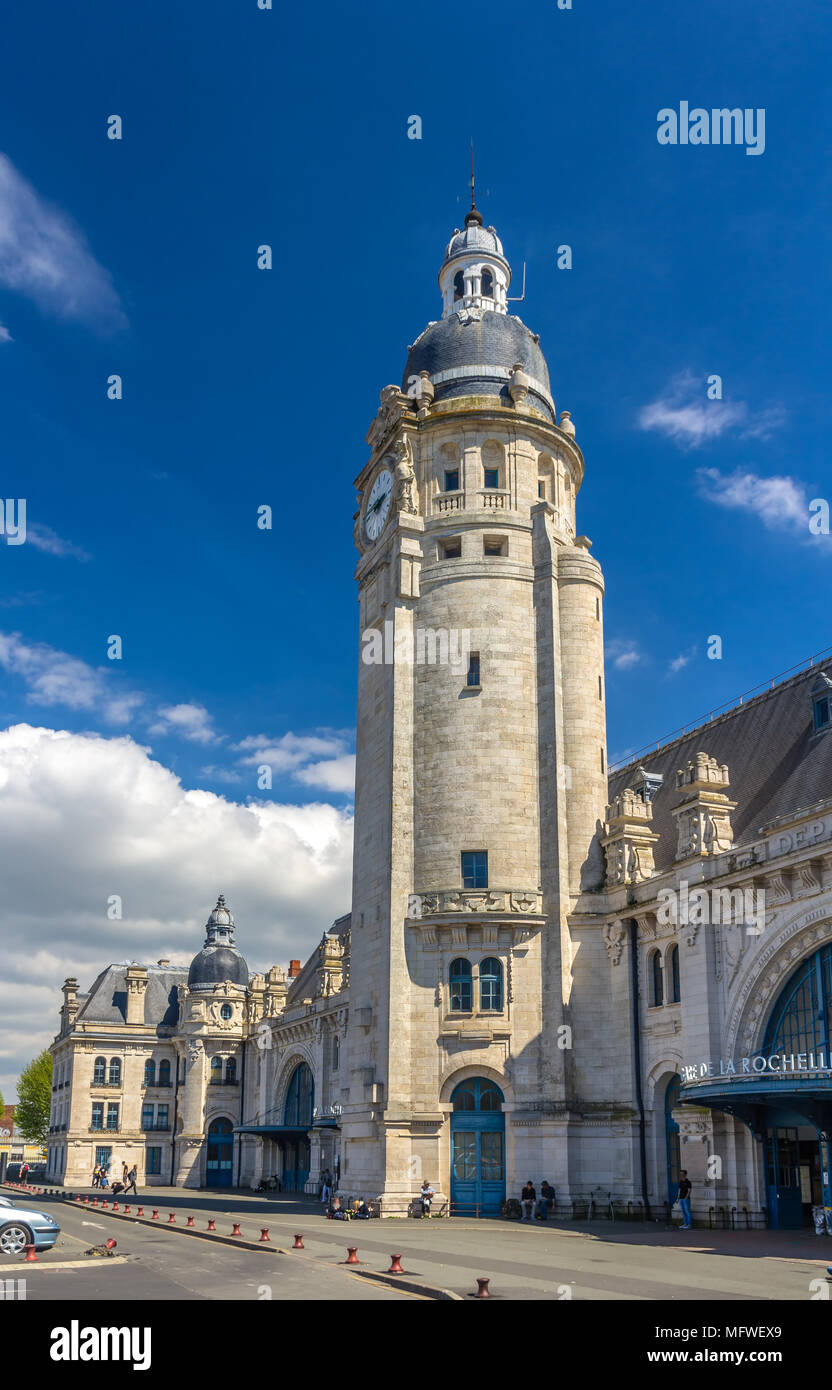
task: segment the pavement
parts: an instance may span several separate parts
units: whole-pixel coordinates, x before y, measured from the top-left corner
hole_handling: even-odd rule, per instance
[[[112,1197],[87,1189],[87,1197],[108,1200],[107,1210],[74,1201],[74,1193],[35,1198],[61,1222],[62,1234],[54,1251],[25,1267],[30,1297],[96,1298],[345,1299],[472,1298],[479,1278],[489,1278],[492,1295],[513,1300],[811,1301],[832,1257],[832,1239],[804,1232],[682,1230],[631,1223],[522,1224],[508,1221],[446,1218],[335,1222],[325,1219],[320,1203],[292,1195],[186,1191],[158,1187],[130,1202],[130,1215],[111,1212]],[[114,1236],[120,1260],[84,1258],[83,1249]],[[401,1254],[404,1276],[386,1275],[393,1252]],[[345,1268],[347,1246],[358,1246],[359,1268]],[[2,1275],[17,1274],[20,1257],[0,1263]],[[62,1270],[57,1266],[80,1255],[89,1267]],[[304,1251],[291,1249],[296,1233],[303,1234]],[[269,1243],[260,1242],[261,1229],[269,1228]],[[144,1206],[145,1221],[136,1220],[138,1205]],[[215,1221],[216,1233],[207,1233],[208,1219]],[[236,1221],[242,1235],[230,1234]]]

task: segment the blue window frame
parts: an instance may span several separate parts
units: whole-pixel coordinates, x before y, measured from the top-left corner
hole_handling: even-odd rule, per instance
[[[98,1130],[103,1129],[103,1119],[104,1111],[103,1102],[93,1102],[91,1110],[91,1122],[90,1127],[94,1130]]]
[[[310,1127],[312,1122],[314,1099],[314,1085],[311,1071],[306,1063],[301,1063],[295,1068],[289,1085],[284,1112],[284,1125],[300,1128]]]
[[[230,1056],[226,1061],[225,1072],[225,1079],[226,1083],[232,1084],[236,1082],[236,1059]]]
[[[101,1085],[105,1084],[106,1078],[106,1059],[103,1057],[97,1057],[94,1062],[93,1081],[93,1085]]]
[[[461,851],[461,866],[463,887],[469,889],[488,888],[488,856],[487,851]]]
[[[156,1126],[160,1129],[167,1129],[169,1125],[169,1108],[167,1104],[161,1104],[157,1106],[156,1121]]]
[[[107,1105],[106,1128],[109,1130],[117,1130],[119,1127],[119,1102],[109,1102]]]
[[[480,688],[480,658],[479,653],[470,653],[469,658],[467,677],[467,687]]]
[[[674,945],[671,949],[670,956],[671,979],[672,995],[672,1003],[680,1002],[681,998],[680,987],[680,971],[679,950],[678,945]]]
[[[97,1146],[95,1150],[95,1163],[99,1165],[104,1164],[109,1167],[112,1157],[112,1148],[108,1146]]]
[[[156,1077],[156,1065],[154,1059],[147,1059],[145,1063],[144,1074],[144,1086],[154,1086]]]
[[[165,1059],[159,1063],[159,1073],[158,1084],[161,1086],[170,1086],[170,1061]]]
[[[146,1175],[161,1175],[161,1159],[162,1151],[160,1147],[155,1146],[146,1148]]]
[[[222,1073],[223,1069],[222,1064],[222,1059],[218,1057],[214,1057],[211,1062],[210,1075],[210,1083],[217,1085],[222,1083],[223,1077]]]
[[[109,1065],[108,1080],[110,1085],[121,1085],[121,1059],[117,1058],[111,1058]]]
[[[145,1103],[142,1105],[141,1118],[141,1126],[143,1130],[153,1129],[154,1123],[154,1105],[151,1103]]]
[[[454,469],[445,469],[444,483],[445,483],[444,489],[446,492],[459,491],[459,468]]]
[[[221,1006],[221,1018],[227,1021],[231,1019],[233,1015],[232,1005],[226,1003]]]
[[[814,728],[817,731],[828,726],[832,717],[832,706],[830,706],[830,696],[824,695],[814,701]]]
[[[483,1011],[501,1012],[503,1007],[503,972],[501,962],[495,958],[488,958],[480,964],[480,1006]]]
[[[651,1006],[661,1006],[664,1002],[664,993],[662,963],[660,951],[655,949],[650,956]]]
[[[499,489],[500,485],[498,468],[484,468],[484,487],[487,489]]]
[[[789,980],[775,1003],[766,1032],[763,1051],[766,1055],[777,1053],[798,1055],[802,1053],[829,1056],[832,1043],[832,945],[827,944],[802,963]]]
[[[450,1011],[455,1012],[471,1012],[473,1007],[473,981],[470,961],[464,958],[458,958],[451,962],[449,973],[450,997]]]

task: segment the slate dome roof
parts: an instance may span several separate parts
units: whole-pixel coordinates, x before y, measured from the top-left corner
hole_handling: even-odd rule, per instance
[[[547,396],[551,396],[548,369],[537,338],[517,316],[484,310],[479,316],[453,313],[446,318],[429,324],[410,349],[401,388],[406,391],[411,378],[426,370],[435,382],[435,401],[466,395],[492,395],[512,404],[508,392],[508,377],[517,362],[531,379],[530,393],[531,403],[554,422],[555,416]],[[453,371],[454,375],[439,383],[435,381],[437,374]]]
[[[234,918],[226,906],[224,898],[221,894],[206,924],[206,938],[203,947],[192,960],[188,975],[188,988],[211,987],[226,980],[245,988],[249,981],[248,965],[234,944]]]

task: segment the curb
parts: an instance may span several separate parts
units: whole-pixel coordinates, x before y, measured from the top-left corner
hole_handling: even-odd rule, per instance
[[[122,1211],[114,1212],[107,1207],[102,1215],[158,1229],[172,1230],[178,1233],[205,1240],[213,1244],[224,1244],[238,1249],[255,1250],[266,1254],[292,1256],[293,1260],[304,1259],[313,1264],[325,1264],[332,1269],[342,1269],[343,1261],[319,1260],[290,1251],[277,1244],[223,1235],[217,1232],[209,1232],[183,1226],[153,1221],[151,1217],[137,1217],[132,1213],[126,1214]],[[438,1286],[417,1283],[379,1272],[355,1267],[346,1272],[352,1275],[396,1289],[421,1296],[432,1301],[465,1301],[460,1295]],[[61,1197],[62,1204],[90,1211],[90,1206],[75,1202],[74,1198]]]
[[[92,1269],[102,1262],[94,1257],[90,1257],[83,1260],[76,1260],[58,1261],[42,1263],[39,1258],[37,1262],[40,1270]],[[136,1257],[123,1254],[122,1256],[110,1256],[103,1260],[107,1267],[117,1264],[125,1264]],[[31,1262],[27,1266],[26,1277],[29,1278],[29,1270],[33,1267]],[[12,1268],[2,1265],[0,1269]]]

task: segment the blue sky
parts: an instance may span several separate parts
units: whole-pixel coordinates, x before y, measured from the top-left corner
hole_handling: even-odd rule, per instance
[[[0,65],[0,387],[3,421],[1,496],[27,498],[28,543],[0,548],[0,729],[22,723],[144,745],[184,790],[203,790],[239,807],[258,797],[254,768],[266,747],[279,772],[271,796],[289,809],[320,802],[328,829],[303,841],[312,856],[337,839],[338,868],[314,909],[347,910],[346,834],[358,647],[352,481],[368,456],[364,438],[384,384],[400,380],[408,345],[441,309],[435,277],[447,238],[466,211],[468,140],[475,136],[481,209],[499,231],[517,278],[528,265],[523,320],[541,336],[558,408],[571,410],[587,467],[577,518],[605,569],[610,758],[635,750],[829,645],[830,538],[808,534],[808,500],[828,496],[830,17],[826,3],[614,3],[448,6],[332,5],[258,10],[256,2],[39,5],[7,15]],[[657,111],[691,105],[766,109],[766,151],[750,158],[741,146],[659,146]],[[321,931],[302,917],[300,891],[285,904],[284,933]],[[159,946],[177,948],[173,908],[154,905]],[[197,883],[179,926],[205,919]],[[708,375],[723,377],[724,401],[706,401]],[[257,506],[274,507],[274,530],[257,530]],[[255,251],[272,244],[275,269],[258,271]],[[123,376],[123,401],[106,399],[110,373]],[[109,115],[123,117],[123,140],[106,139]],[[109,635],[123,638],[123,660],[106,660]],[[573,269],[557,270],[556,248],[571,245]],[[706,659],[709,635],[722,636],[722,660]],[[422,116],[422,140],[407,139],[409,115]]]

